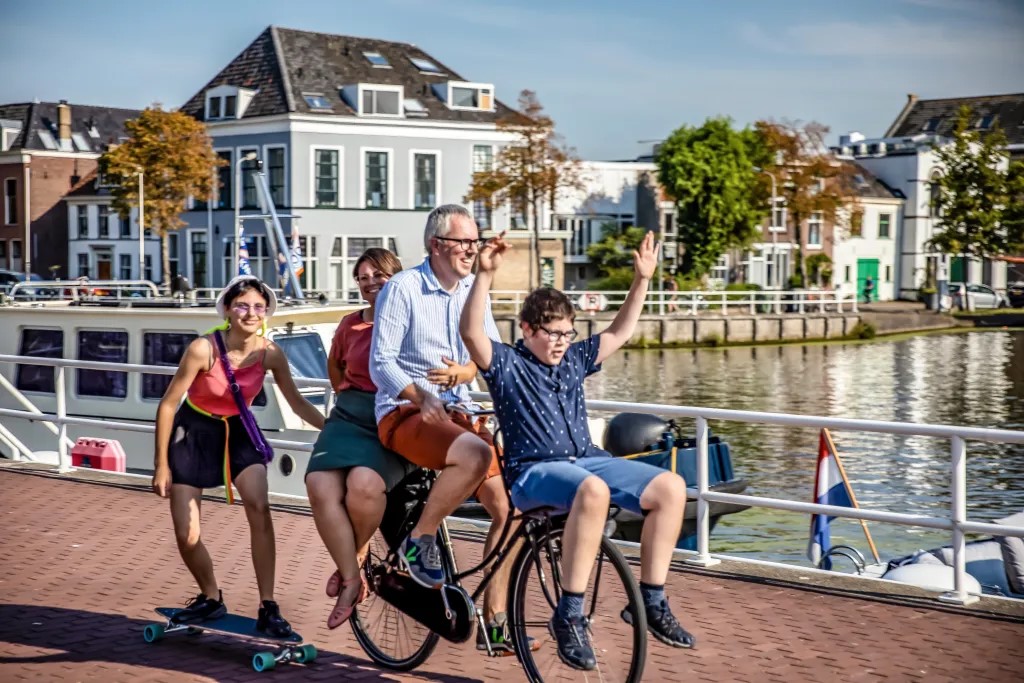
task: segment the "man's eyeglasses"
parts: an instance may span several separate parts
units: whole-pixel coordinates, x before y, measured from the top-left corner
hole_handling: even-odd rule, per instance
[[[460,239],[435,236],[435,239],[447,242],[454,243],[453,250],[458,250],[464,252],[468,252],[471,248],[475,248],[477,250],[481,249],[488,240],[486,238],[472,239]]]
[[[266,314],[267,308],[265,304],[255,304],[251,305],[246,303],[239,303],[232,306],[233,310],[240,315],[247,315],[251,312],[256,315],[261,317]]]
[[[541,325],[537,328],[545,333],[549,341],[556,342],[563,338],[569,343],[573,342],[578,337],[578,331],[574,329],[566,331],[553,331],[548,329]]]

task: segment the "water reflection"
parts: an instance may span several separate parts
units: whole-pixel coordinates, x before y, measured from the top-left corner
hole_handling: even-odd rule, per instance
[[[978,332],[921,336],[890,342],[697,350],[628,351],[612,357],[587,383],[587,397],[866,419],[1024,429],[1024,332]],[[833,432],[859,502],[865,507],[946,517],[950,502],[948,440],[855,432]],[[736,471],[751,480],[750,494],[798,500],[810,500],[817,445],[817,430],[714,421],[710,428],[730,442]],[[1024,508],[1024,446],[968,442],[968,514],[972,520],[993,520]],[[751,510],[722,519],[712,539],[712,551],[803,563],[808,534],[807,516],[768,510]],[[874,523],[870,526],[882,556],[892,557],[950,542],[947,534]],[[857,521],[835,520],[832,542],[848,542],[867,552]]]

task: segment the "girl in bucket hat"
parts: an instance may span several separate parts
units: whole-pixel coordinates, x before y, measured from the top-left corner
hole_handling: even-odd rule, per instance
[[[276,309],[277,297],[267,285],[254,276],[239,276],[230,281],[217,298],[216,307],[224,322],[190,343],[159,405],[156,419],[154,492],[169,499],[178,550],[201,590],[173,620],[182,623],[214,619],[227,613],[210,555],[200,537],[200,512],[203,489],[224,485],[229,504],[233,501],[232,482],[240,492],[250,528],[252,555],[261,602],[256,628],[275,637],[289,636],[291,628],[274,600],[275,538],[269,506],[266,463],[271,454],[249,436],[224,367],[220,343],[245,403],[249,407],[262,388],[266,372],[271,370],[284,398],[299,417],[321,430],[325,417],[297,391],[283,350],[266,339],[267,321]]]

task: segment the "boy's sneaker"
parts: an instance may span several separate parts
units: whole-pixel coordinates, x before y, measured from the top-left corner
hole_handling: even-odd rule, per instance
[[[226,607],[222,599],[222,592],[219,590],[217,600],[201,593],[187,602],[185,608],[176,613],[170,620],[174,623],[181,624],[210,620],[224,616],[227,612]]]
[[[576,669],[588,671],[596,668],[596,659],[583,616],[574,616],[567,619],[561,618],[556,612],[548,625],[549,630],[556,641],[559,658],[567,665]]]
[[[275,601],[269,600],[264,600],[259,608],[256,629],[261,632],[276,638],[285,638],[291,635],[293,631],[289,623],[281,616],[279,606]]]
[[[657,605],[647,605],[645,610],[646,614],[648,630],[658,640],[668,645],[679,648],[694,648],[696,638],[682,627],[672,612],[666,600]],[[633,624],[632,613],[628,607],[622,611],[622,619],[628,623]]]
[[[445,577],[440,558],[440,551],[435,542],[421,543],[421,539],[414,539],[410,536],[405,539],[399,549],[399,558],[402,568],[406,570],[414,581],[427,588],[436,589],[443,585]]]

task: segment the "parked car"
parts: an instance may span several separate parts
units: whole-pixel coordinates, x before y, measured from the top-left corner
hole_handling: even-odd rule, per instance
[[[9,294],[14,285],[26,281],[26,277],[24,273],[4,269],[0,269],[0,293],[5,294]],[[17,293],[17,297],[41,298],[45,296],[47,290],[38,290],[35,288],[21,288]],[[32,273],[29,279],[32,281],[43,281],[44,279],[38,274]]]
[[[1015,308],[1024,308],[1024,281],[1016,281],[1008,284],[1006,292],[1006,296],[1009,306]]]
[[[1006,298],[987,285],[972,283],[949,282],[949,293],[953,299],[953,305],[959,307],[961,303],[957,300],[961,292],[961,286],[966,287],[966,293],[972,302],[975,309],[988,309],[1003,308],[1009,305]]]

